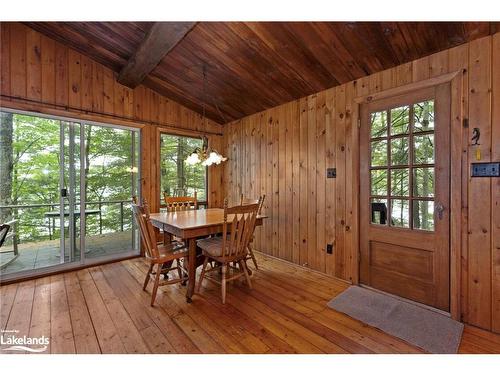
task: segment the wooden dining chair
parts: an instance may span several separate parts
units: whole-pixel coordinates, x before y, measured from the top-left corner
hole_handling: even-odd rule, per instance
[[[140,203],[138,197],[134,195],[133,197],[132,195],[132,204],[135,205],[140,205]],[[145,249],[146,246],[142,237],[142,235],[140,235],[141,241],[142,249]],[[138,226],[140,231],[140,225],[137,219],[137,224]],[[133,212],[135,217],[135,213],[133,210]],[[133,209],[133,207],[131,208]],[[142,255],[142,252],[141,253]]]
[[[197,210],[198,208],[197,192],[195,191],[193,197],[187,196],[169,196],[164,192],[164,201],[167,212],[180,211]],[[179,238],[173,237],[172,240],[179,242],[183,241]]]
[[[2,246],[5,240],[10,229],[10,225],[6,224],[0,224],[0,247]]]
[[[228,203],[226,198],[224,204],[224,219],[221,237],[215,237],[199,240],[197,242],[198,247],[202,249],[202,252],[205,257],[201,274],[197,289],[198,292],[207,272],[221,270],[221,280],[220,282],[212,278],[207,279],[221,284],[222,294],[222,303],[225,303],[226,295],[226,282],[245,276],[247,282],[250,288],[252,288],[250,277],[247,266],[244,261],[248,253],[248,244],[253,234],[255,228],[257,216],[261,201],[260,198],[257,204],[241,205],[228,208]],[[208,263],[212,260],[216,262],[216,267],[211,262],[211,268],[207,269]],[[235,273],[228,278],[228,274],[231,269]],[[239,265],[239,268],[230,264],[235,263]]]
[[[176,247],[183,246],[187,247],[185,243],[182,241],[178,239],[170,238],[170,242],[172,242]],[[157,238],[157,242],[161,242],[165,243],[165,234],[161,233],[162,232],[157,229],[156,229],[155,233],[159,232],[159,234],[161,237],[162,238]],[[132,196],[132,203],[138,205],[140,205],[139,200],[137,196]],[[148,212],[149,215],[149,208],[147,208]],[[144,244],[143,242],[143,246],[145,246]]]
[[[14,254],[10,257],[1,257],[0,266],[0,270],[4,269],[10,264],[14,262],[20,255],[18,249],[17,224],[18,220],[14,219],[6,223],[0,223],[0,249],[4,244],[7,239],[12,238],[12,249],[8,250],[0,250],[0,255],[3,255],[11,253]]]
[[[180,197],[168,196],[164,192],[164,202],[166,206],[167,211],[180,211],[193,210],[197,210],[198,208],[197,192],[195,191],[193,197],[187,196],[178,196]]]
[[[174,243],[162,244],[157,244],[154,228],[151,222],[147,203],[144,199],[142,206],[136,204],[132,204],[132,208],[140,230],[142,240],[145,246],[145,255],[150,264],[143,286],[145,291],[151,278],[154,278],[154,282],[151,300],[151,306],[153,306],[156,298],[157,290],[160,285],[167,285],[177,283],[182,283],[188,280],[187,271],[179,260],[188,256],[188,249],[185,247],[177,247]],[[166,279],[160,283],[160,275],[177,269],[178,274],[178,278],[172,279]],[[175,260],[177,266],[172,266]]]
[[[258,214],[260,214],[262,209],[263,203],[265,199],[266,196],[264,195],[258,199],[252,199],[244,198],[243,194],[241,194],[240,197],[240,205],[244,205],[255,204],[259,203],[260,205],[258,210]],[[246,259],[245,258],[245,262],[250,259],[251,259],[254,265],[256,270],[258,270],[258,265],[251,245],[254,239],[253,235],[248,245],[248,255]],[[251,274],[251,272],[249,269],[249,273]]]

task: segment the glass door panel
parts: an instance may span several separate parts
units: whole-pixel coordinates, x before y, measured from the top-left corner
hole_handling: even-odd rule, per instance
[[[75,130],[76,125],[63,121],[21,113],[1,112],[1,127],[0,142],[2,146],[0,162],[0,178],[2,189],[0,196],[0,223],[11,223],[9,240],[0,249],[0,276],[20,273],[30,273],[42,269],[80,260],[78,247],[75,247],[75,201],[77,197],[75,187],[79,182],[78,146],[79,135]]]
[[[61,239],[62,243],[61,260],[65,259],[60,263],[69,262],[81,261],[80,251],[81,247],[80,242],[81,225],[82,215],[80,209],[80,168],[80,129],[81,125],[77,123],[61,121],[61,137],[62,141],[61,148],[60,205],[59,219],[62,234]]]
[[[92,124],[84,124],[84,130],[85,139],[84,143],[86,168],[85,173],[86,186],[85,190],[86,214],[85,259],[91,259],[114,256],[133,251],[138,251],[137,232],[132,215],[131,206],[132,196],[139,196],[139,152],[140,146],[138,132],[133,130],[109,127]]]

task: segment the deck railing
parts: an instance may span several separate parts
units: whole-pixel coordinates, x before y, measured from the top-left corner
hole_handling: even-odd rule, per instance
[[[123,232],[125,228],[125,212],[124,205],[128,203],[132,203],[132,200],[107,200],[103,201],[98,201],[88,202],[84,205],[86,210],[93,207],[98,208],[99,235],[103,233],[103,207],[111,205],[119,205],[120,231]],[[17,232],[22,226],[33,225],[33,222],[26,222],[23,218],[22,212],[35,209],[46,208],[47,212],[56,210],[60,207],[60,203],[47,203],[43,204],[32,204],[10,205],[4,205],[0,206],[0,210],[7,209],[18,211],[16,213],[11,215],[14,219],[18,219],[18,223]],[[57,226],[56,223],[57,217],[46,217],[44,213],[40,215],[48,223],[45,225],[35,224],[39,227],[45,227],[48,231],[48,235],[50,240],[54,239]],[[18,232],[16,235],[17,242],[22,242]],[[79,208],[80,204],[78,201],[74,206]]]

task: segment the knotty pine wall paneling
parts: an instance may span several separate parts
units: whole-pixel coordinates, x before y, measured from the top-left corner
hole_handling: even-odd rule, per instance
[[[116,82],[114,71],[73,50],[19,23],[1,22],[0,27],[0,52],[1,94],[0,105],[9,108],[95,121],[142,128],[142,150],[141,171],[143,196],[150,202],[152,210],[157,210],[159,205],[158,154],[159,141],[157,127],[166,132],[196,136],[207,133],[210,145],[222,151],[222,126],[210,120],[204,123],[200,115],[167,98],[141,85],[133,90]],[[221,207],[223,199],[222,180],[222,166],[213,166],[209,168],[207,194],[210,207]]]
[[[495,332],[500,332],[500,178],[496,178],[491,180],[491,211],[492,215],[491,220],[491,244],[492,258],[491,265],[492,281],[491,285],[492,289],[492,330]],[[500,161],[500,33],[492,35],[492,58],[491,62],[492,70],[491,92],[492,100],[491,106],[492,112],[491,122],[492,126],[491,133],[492,146],[491,151],[491,160],[496,161]]]
[[[262,252],[356,283],[358,270],[359,231],[363,229],[363,223],[358,222],[359,171],[358,120],[356,98],[455,72],[461,72],[461,87],[451,87],[462,96],[461,103],[452,103],[452,126],[460,128],[453,133],[456,158],[452,158],[453,174],[461,170],[461,178],[452,183],[460,185],[461,196],[451,196],[454,225],[462,228],[460,233],[452,232],[452,256],[458,259],[455,279],[451,280],[452,286],[460,292],[454,315],[471,324],[500,333],[500,178],[472,179],[469,174],[470,163],[476,161],[476,147],[480,147],[481,161],[500,161],[500,33],[492,36],[480,39],[270,109],[227,124],[224,129],[224,145],[230,160],[225,165],[223,177],[226,195],[235,203],[241,194],[248,196],[267,195],[263,210],[269,217],[258,231],[255,247]],[[470,140],[475,126],[481,130],[481,146],[471,146]],[[325,173],[329,166],[337,169],[337,179],[327,179]],[[333,244],[333,254],[326,254],[327,243]],[[469,128],[463,128],[463,119],[469,119]]]
[[[468,266],[469,277],[468,288],[469,307],[468,312],[468,321],[472,324],[487,328],[491,327],[491,242],[491,179],[470,178],[468,185],[469,217],[468,226],[469,237]],[[469,134],[467,138],[471,139],[473,129],[478,127],[481,133],[480,146],[471,146],[469,150],[469,164],[476,161],[476,151],[480,150],[482,161],[486,162],[491,160],[491,48],[491,38],[485,38],[470,44],[469,51]]]

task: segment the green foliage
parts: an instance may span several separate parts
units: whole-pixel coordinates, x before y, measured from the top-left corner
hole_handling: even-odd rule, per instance
[[[409,110],[410,112],[409,106],[401,106],[403,107],[392,108],[390,111],[390,123],[391,135],[404,134],[408,134],[409,130]]]
[[[196,148],[202,148],[202,140],[195,138],[177,136],[162,134],[160,142],[161,181],[160,184],[161,195],[160,199],[163,199],[163,192],[170,196],[186,195],[193,196],[196,190],[199,202],[206,200],[206,168],[200,164],[194,165],[189,165],[185,163],[187,156]]]
[[[391,204],[391,226],[410,227],[410,196],[417,198],[434,198],[434,133],[434,100],[428,100],[408,106],[403,106],[372,113],[370,117],[371,125],[371,164],[372,168],[371,173],[371,194],[380,198],[373,198],[372,202],[382,203],[389,209],[388,204]],[[433,230],[434,202],[416,199],[412,203],[413,228]],[[414,167],[410,168],[410,113],[413,113],[413,161]],[[388,133],[393,137],[389,143],[390,150],[388,150]],[[410,173],[412,173],[412,185],[410,189]],[[429,164],[429,167],[423,167],[422,164]]]
[[[387,123],[387,113],[386,111],[383,111],[379,112],[375,112],[371,113],[371,137],[373,138],[382,137],[386,137],[387,135],[388,124]]]
[[[59,191],[59,121],[37,117],[21,115],[13,115],[13,154],[12,205],[46,204],[58,203]],[[14,209],[11,215],[19,220],[18,230],[21,241],[30,241],[48,237],[48,219],[44,217],[44,213],[58,207],[54,206],[47,206],[22,209]]]
[[[59,218],[50,219],[45,215],[49,212],[59,210],[60,132],[61,126],[64,134],[64,175],[65,187],[69,187],[69,148],[71,143],[75,144],[74,151],[76,202],[79,206],[80,196],[79,188],[80,162],[79,138],[80,132],[80,125],[57,120],[16,114],[13,118],[13,148],[12,205],[47,205],[42,207],[18,208],[9,211],[10,216],[19,219],[18,231],[21,242],[36,241],[52,238],[58,238],[60,231],[53,228],[59,228]],[[87,184],[86,193],[86,202],[113,201],[130,201],[132,196],[137,193],[132,187],[138,185],[137,179],[138,175],[131,170],[132,165],[137,167],[139,141],[137,133],[132,131],[85,124],[84,129],[88,168],[85,172]],[[101,233],[120,231],[122,227],[120,212],[120,203],[101,204],[87,204],[87,209],[101,209],[101,215],[87,215],[86,226],[88,235]],[[132,221],[129,203],[125,203],[123,210],[123,230],[131,229]],[[70,126],[74,126],[74,141],[70,141]],[[136,152],[132,153],[133,141]]]
[[[137,194],[134,187],[138,185],[138,174],[131,171],[132,166],[137,167],[139,144],[138,136],[132,131],[106,127],[85,125],[86,143],[89,169],[86,177],[87,183],[86,202],[130,201],[132,196]],[[87,216],[87,233],[99,233],[101,224],[98,220],[102,220],[102,233],[121,231],[121,203],[115,203],[95,203],[87,205],[87,209],[101,209],[101,218],[97,215]],[[132,220],[130,204],[126,202],[123,207],[123,220],[124,230],[130,229],[132,225]],[[132,153],[134,141],[135,155]]]

